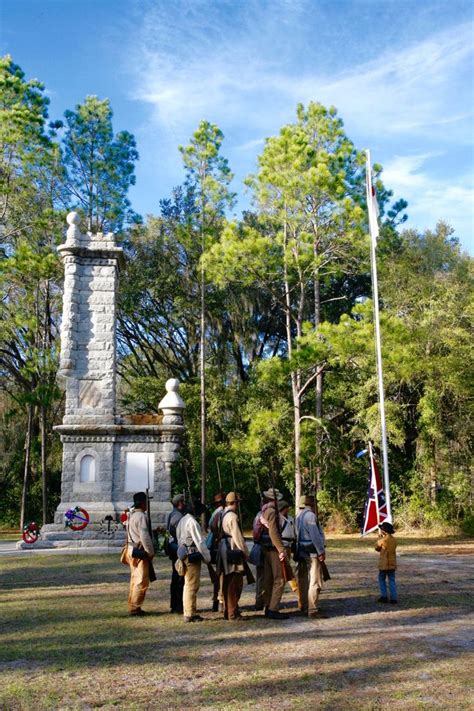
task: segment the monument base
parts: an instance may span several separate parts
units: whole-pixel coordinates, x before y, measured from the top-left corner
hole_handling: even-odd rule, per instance
[[[122,422],[106,425],[76,424],[61,425],[54,428],[60,435],[63,446],[63,464],[61,501],[54,515],[54,524],[64,527],[64,517],[67,511],[78,506],[86,510],[89,516],[90,522],[86,530],[91,530],[91,524],[104,525],[109,517],[115,522],[123,510],[131,506],[134,492],[150,489],[152,527],[163,526],[171,507],[171,467],[177,459],[184,428],[182,424],[163,422],[159,424],[138,425]]]
[[[126,531],[122,525],[111,522],[109,528],[108,523],[102,524],[89,524],[84,530],[76,531],[65,529],[64,525],[56,524],[48,524],[42,527],[40,536],[34,544],[28,544],[21,540],[17,542],[16,548],[24,550],[47,549],[69,549],[102,548],[118,550],[124,545],[126,538]]]

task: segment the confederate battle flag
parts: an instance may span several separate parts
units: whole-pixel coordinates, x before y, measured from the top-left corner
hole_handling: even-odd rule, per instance
[[[365,505],[362,533],[363,536],[377,529],[380,524],[387,518],[387,511],[385,497],[382,487],[380,473],[376,462],[374,456],[371,443],[369,443],[369,468],[368,491],[367,499]]]

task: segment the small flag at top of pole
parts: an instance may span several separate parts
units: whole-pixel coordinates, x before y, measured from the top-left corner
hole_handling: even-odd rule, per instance
[[[376,245],[379,234],[378,220],[379,214],[378,204],[375,189],[372,180],[372,171],[370,157],[370,151],[366,150],[366,193],[370,235],[374,245]]]

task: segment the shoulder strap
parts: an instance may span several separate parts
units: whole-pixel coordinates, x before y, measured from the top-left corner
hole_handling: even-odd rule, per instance
[[[135,511],[131,514],[129,515],[127,529],[127,542],[128,542],[134,547],[138,546],[137,545],[133,540],[131,537],[130,532],[130,522],[133,515],[133,514],[137,512]]]
[[[306,514],[312,512],[308,509],[305,509],[297,520],[296,523],[297,530],[297,534],[298,540],[300,537],[300,533],[302,525],[303,525]]]
[[[226,535],[223,530],[223,520],[228,513],[232,513],[231,512],[230,508],[229,510],[221,512],[220,517],[217,536],[217,540],[219,541]]]
[[[166,528],[172,537],[176,539],[176,529],[179,522],[183,517],[182,513],[176,509],[173,509],[168,515],[167,524]],[[179,518],[172,524],[172,519],[175,514],[179,514]]]

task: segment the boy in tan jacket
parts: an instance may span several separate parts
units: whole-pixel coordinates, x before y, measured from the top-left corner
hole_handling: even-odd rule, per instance
[[[397,542],[394,537],[394,529],[391,523],[384,521],[379,527],[380,534],[375,547],[376,551],[380,552],[379,563],[379,586],[381,596],[378,601],[384,603],[397,604],[397,592],[395,576],[396,566],[396,552]],[[386,580],[387,575],[389,580],[390,600],[388,599]]]

